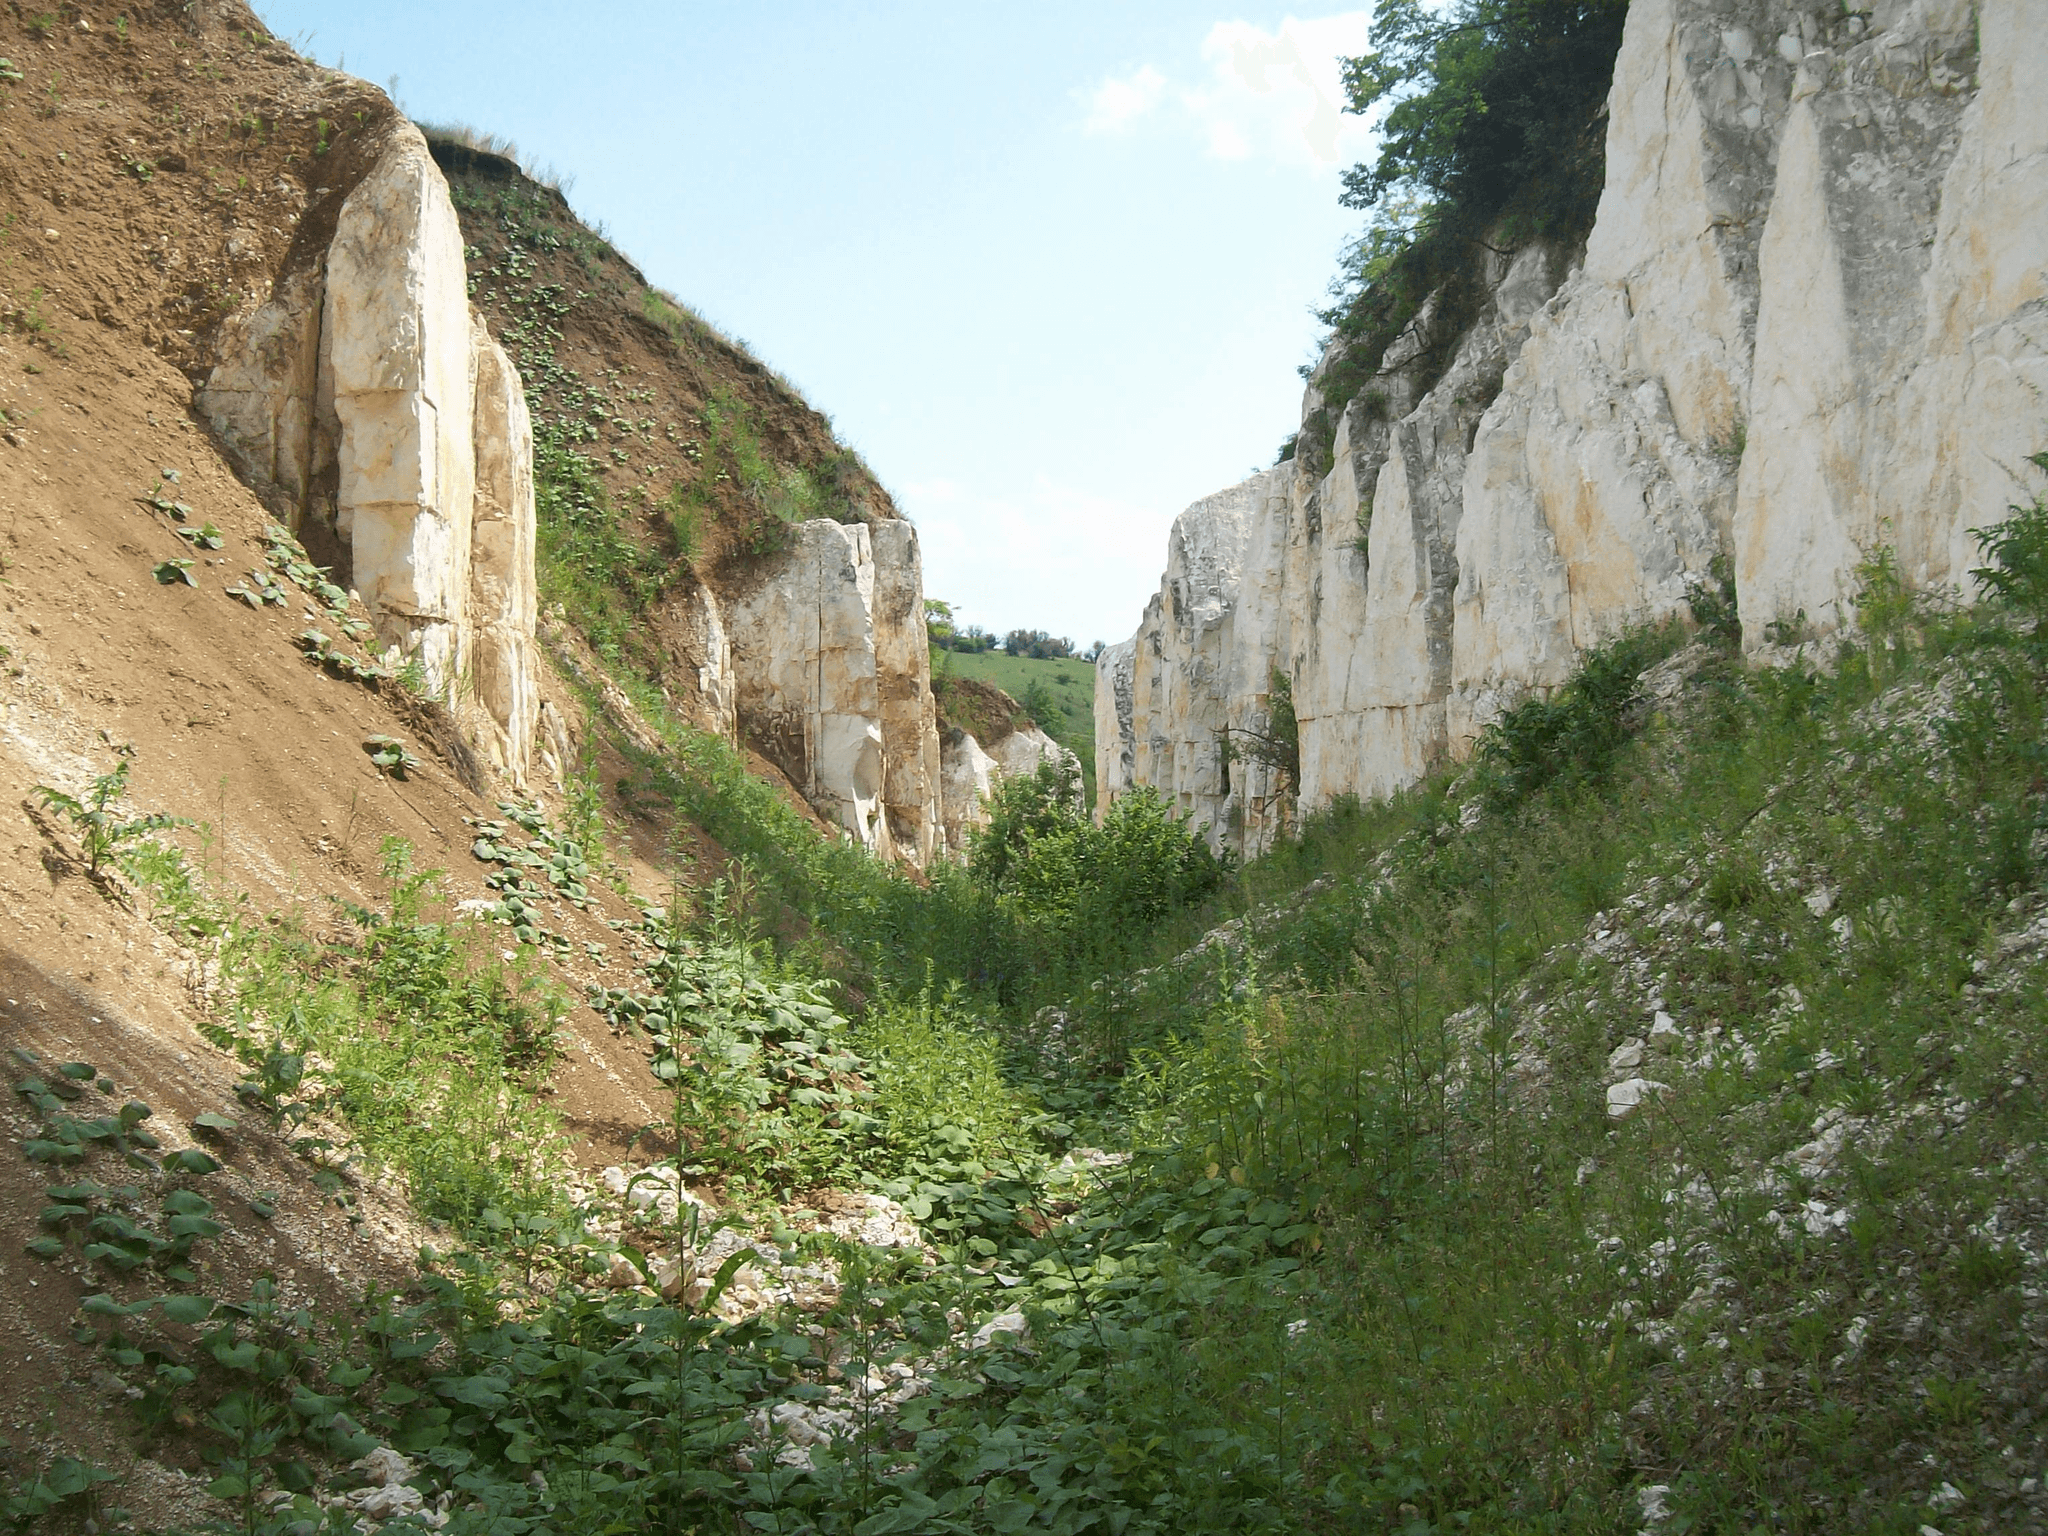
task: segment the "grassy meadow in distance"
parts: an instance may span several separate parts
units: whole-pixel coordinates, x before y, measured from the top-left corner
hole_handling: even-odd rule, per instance
[[[991,683],[1027,705],[1026,693],[1035,681],[1047,690],[1058,709],[1059,719],[1038,722],[1056,739],[1076,753],[1081,762],[1091,805],[1095,786],[1094,745],[1094,710],[1095,666],[1090,662],[1075,658],[1044,660],[1011,656],[999,651],[968,653],[933,649],[934,676],[949,675]]]

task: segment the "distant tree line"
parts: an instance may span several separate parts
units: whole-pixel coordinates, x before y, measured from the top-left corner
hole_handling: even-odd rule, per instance
[[[1044,660],[1075,658],[1094,662],[1106,646],[1099,639],[1088,649],[1078,649],[1071,638],[1054,636],[1043,630],[1017,628],[1007,632],[1001,639],[977,625],[956,626],[952,606],[941,600],[928,598],[924,604],[930,644],[939,649],[962,653],[988,652],[999,648],[1010,656]]]

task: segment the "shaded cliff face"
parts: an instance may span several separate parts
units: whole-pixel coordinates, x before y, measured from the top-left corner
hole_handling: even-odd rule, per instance
[[[2048,442],[2048,104],[2030,85],[2048,64],[2048,33],[2024,2],[1892,4],[1833,21],[1776,0],[1640,0],[1631,8],[1610,98],[1606,188],[1584,252],[1531,248],[1490,259],[1488,301],[1445,372],[1418,398],[1397,350],[1377,382],[1338,414],[1328,471],[1312,480],[1290,462],[1190,508],[1174,528],[1165,581],[1131,647],[1106,651],[1098,684],[1100,781],[1155,784],[1232,846],[1256,852],[1287,813],[1261,768],[1220,760],[1226,732],[1261,729],[1273,670],[1290,678],[1300,727],[1300,806],[1387,793],[1457,755],[1507,706],[1565,680],[1582,651],[1628,624],[1678,612],[1719,555],[1731,560],[1747,646],[1827,632],[1849,621],[1861,563],[1887,545],[1914,586],[1970,593],[1974,527],[1996,520],[2029,481],[2025,456]],[[1303,415],[1321,409],[1318,372]]]

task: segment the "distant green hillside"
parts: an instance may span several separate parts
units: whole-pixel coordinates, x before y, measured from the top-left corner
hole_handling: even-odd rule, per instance
[[[1039,660],[1012,657],[999,651],[971,653],[933,649],[934,675],[949,675],[991,683],[1026,705],[1049,735],[1076,753],[1082,764],[1090,806],[1095,792],[1094,739],[1095,665],[1079,659]],[[1035,685],[1054,707],[1054,719],[1039,718],[1034,699],[1027,697]]]

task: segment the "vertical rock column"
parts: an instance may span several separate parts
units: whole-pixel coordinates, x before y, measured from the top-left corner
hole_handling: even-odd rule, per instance
[[[1778,625],[1797,633],[1837,629],[1851,618],[1863,561],[1888,546],[1909,586],[1970,591],[1979,553],[1971,529],[1989,524],[2040,483],[2025,457],[2048,444],[2048,103],[2039,82],[2048,54],[2039,7],[2024,0],[1917,5],[1845,48],[1809,38],[1786,55],[1801,54],[1778,152],[1777,183],[1758,258],[1761,287],[1747,449],[1741,467],[1734,559],[1746,645],[1767,644]]]
[[[891,836],[900,856],[924,868],[937,851],[941,766],[935,702],[930,683],[930,646],[925,618],[920,555],[915,527],[906,521],[887,521],[869,528],[874,558],[874,636],[885,769],[883,799]]]
[[[336,527],[353,554],[353,579],[385,646],[422,662],[432,691],[451,699],[460,669],[468,597],[472,514],[475,491],[471,330],[460,229],[442,177],[417,133],[400,136],[344,202],[330,248],[322,329],[322,392],[340,422]]]
[[[1094,704],[1097,780],[1097,814],[1098,821],[1113,799],[1134,784],[1135,755],[1133,701],[1136,640],[1127,640],[1105,648],[1098,657]]]
[[[195,399],[247,480],[274,493],[273,508],[297,535],[317,516],[331,526],[335,424],[330,407],[324,417],[316,408],[320,382],[320,328],[325,276],[324,263],[281,275],[269,300],[225,325],[223,355]]]
[[[530,417],[515,367],[479,321],[472,321],[475,498],[471,528],[467,675],[483,719],[493,764],[519,784],[524,779],[525,744],[534,738],[539,706],[533,638],[537,619],[534,489]]]
[[[1222,742],[1228,725],[1233,616],[1250,526],[1260,504],[1266,477],[1261,475],[1190,505],[1175,521],[1170,535],[1167,571],[1159,593],[1150,600],[1133,646],[1130,716],[1132,765],[1130,782],[1154,786],[1181,813],[1209,826],[1212,841],[1220,844],[1229,789]]]
[[[530,418],[519,376],[468,305],[461,233],[445,182],[416,128],[400,121],[370,168],[344,196],[328,248],[279,275],[267,300],[222,325],[219,361],[196,399],[246,480],[364,600],[386,654],[420,661],[431,689],[452,705],[502,774],[522,785],[537,726],[535,516]]]

